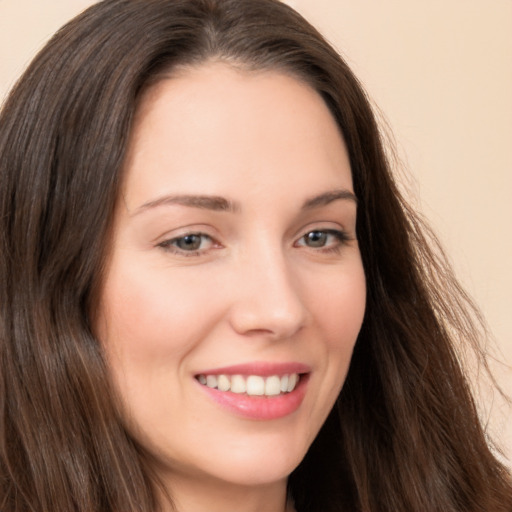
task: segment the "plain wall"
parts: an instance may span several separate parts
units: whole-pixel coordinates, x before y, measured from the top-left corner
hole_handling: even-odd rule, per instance
[[[288,0],[290,4],[307,17],[346,58],[387,120],[395,136],[400,156],[411,175],[413,201],[428,217],[448,252],[458,275],[486,316],[506,364],[498,367],[498,374],[508,392],[512,394],[512,228],[512,2],[508,0],[431,0],[427,2],[404,0],[385,0],[378,2],[366,0]],[[87,0],[0,0],[0,99],[4,96],[35,53],[55,30],[94,1]],[[494,407],[494,428],[511,458],[512,454],[512,425],[510,409]]]

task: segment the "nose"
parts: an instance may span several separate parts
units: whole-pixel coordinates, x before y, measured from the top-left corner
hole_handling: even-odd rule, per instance
[[[307,310],[300,291],[300,282],[280,249],[272,251],[260,251],[258,255],[246,258],[238,266],[238,270],[234,282],[234,298],[230,313],[230,322],[232,327],[237,333],[245,335],[260,335],[273,340],[290,338],[304,326],[307,320]]]

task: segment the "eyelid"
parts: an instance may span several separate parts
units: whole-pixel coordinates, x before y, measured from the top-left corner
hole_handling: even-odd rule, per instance
[[[312,221],[305,223],[301,223],[301,227],[295,231],[295,235],[294,238],[298,239],[310,232],[315,231],[322,231],[334,233],[342,233],[347,239],[355,239],[355,225],[352,225],[351,221],[344,222],[340,219],[334,218],[330,219],[326,218],[320,218],[317,220],[313,219]]]

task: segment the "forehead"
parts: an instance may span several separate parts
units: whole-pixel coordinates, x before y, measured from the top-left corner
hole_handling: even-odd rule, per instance
[[[243,71],[222,63],[210,63],[198,67],[186,69],[161,80],[147,90],[142,98],[136,115],[125,169],[126,175],[125,185],[139,196],[156,194],[147,176],[152,175],[161,186],[165,178],[173,180],[174,192],[186,193],[199,184],[209,192],[218,192],[218,182],[223,180],[225,185],[242,182],[255,188],[271,183],[263,179],[269,171],[274,179],[274,186],[283,186],[293,180],[317,178],[320,188],[332,185],[321,181],[339,180],[344,174],[344,186],[351,187],[350,169],[343,139],[335,121],[320,95],[306,83],[279,71]]]

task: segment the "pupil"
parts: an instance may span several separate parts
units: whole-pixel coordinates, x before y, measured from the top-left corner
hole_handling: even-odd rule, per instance
[[[309,246],[314,247],[322,247],[326,244],[327,235],[325,232],[319,231],[312,231],[306,235],[306,240]]]
[[[180,249],[189,250],[196,250],[200,248],[201,242],[201,236],[193,234],[191,235],[187,235],[178,240],[178,245]]]

